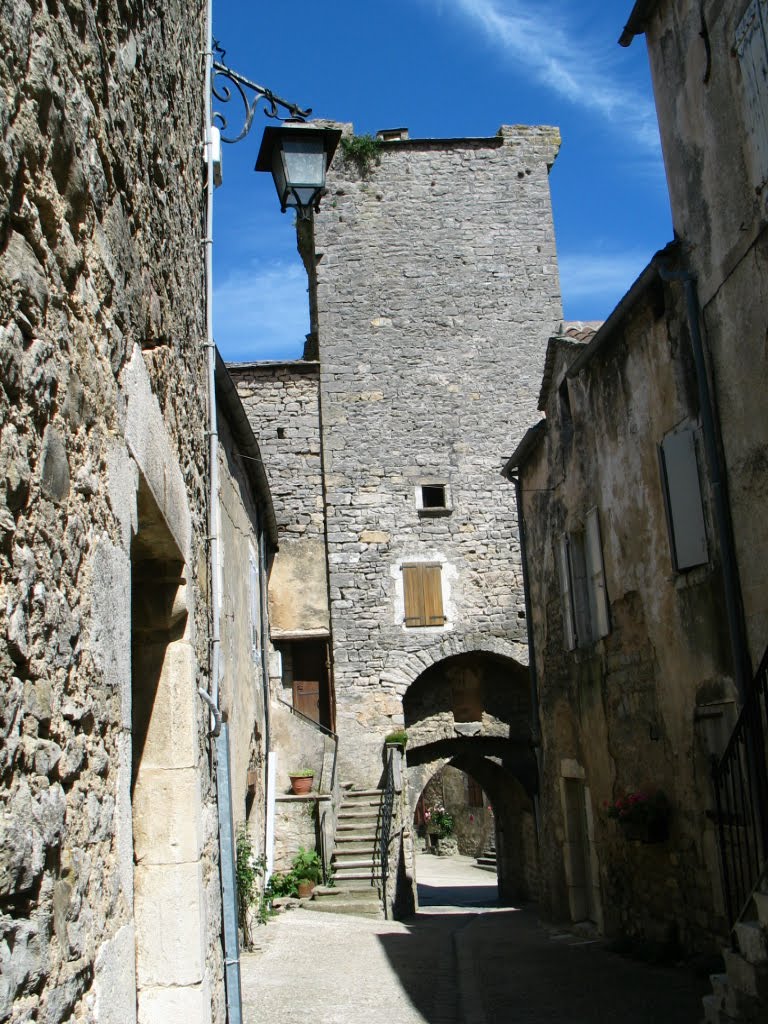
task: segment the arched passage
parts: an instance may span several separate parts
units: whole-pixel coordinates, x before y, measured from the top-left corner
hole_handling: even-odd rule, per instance
[[[425,670],[408,689],[403,700],[404,717],[409,739],[407,753],[409,806],[411,815],[428,780],[445,765],[456,767],[477,781],[492,803],[495,819],[499,893],[504,900],[518,900],[536,897],[538,886],[538,854],[533,800],[539,780],[532,742],[529,670],[512,659],[481,651],[449,657]]]

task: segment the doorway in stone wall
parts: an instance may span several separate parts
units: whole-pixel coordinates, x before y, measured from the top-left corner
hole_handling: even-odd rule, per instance
[[[529,676],[526,667],[497,653],[477,651],[446,657],[421,673],[408,688],[403,699],[404,722],[409,736],[406,752],[409,802],[414,816],[414,834],[420,851],[415,854],[418,887],[423,881],[425,847],[447,845],[428,833],[427,817],[432,820],[435,803],[456,811],[457,856],[470,857],[478,872],[491,876],[485,885],[496,883],[499,899],[505,903],[517,903],[538,897],[539,873],[538,839],[533,799],[537,790],[538,771],[531,741]],[[436,861],[444,859],[429,852]]]
[[[202,815],[194,651],[188,635],[187,570],[182,556],[147,484],[141,479],[138,497],[138,530],[131,546],[131,797],[134,864],[134,920],[136,943],[137,1018],[144,1024],[166,1024],[183,1004],[188,1020],[210,1019],[210,998],[205,985],[205,909],[202,870]]]
[[[495,848],[495,821],[491,805],[475,777],[447,763],[434,773],[417,800],[413,817],[413,830],[415,849],[415,865],[419,906],[423,909],[434,907],[494,907],[498,901],[497,870]]]

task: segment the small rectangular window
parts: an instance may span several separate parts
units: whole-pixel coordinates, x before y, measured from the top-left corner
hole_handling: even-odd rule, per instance
[[[441,566],[437,564],[419,563],[403,566],[405,625],[409,627],[440,626],[446,621],[443,613]]]
[[[422,507],[425,509],[434,509],[432,508],[442,509],[446,508],[446,494],[444,485],[423,485],[421,489],[422,495]]]
[[[706,563],[708,559],[708,550],[694,434],[693,428],[686,428],[666,436],[659,449],[660,463],[672,558],[675,570],[681,571]]]

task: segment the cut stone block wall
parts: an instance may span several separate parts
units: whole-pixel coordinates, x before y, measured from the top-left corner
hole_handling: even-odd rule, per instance
[[[401,698],[411,681],[446,650],[458,654],[497,640],[523,664],[527,662],[525,615],[515,509],[500,473],[505,453],[534,417],[547,336],[562,316],[547,174],[559,147],[559,132],[551,127],[504,127],[496,138],[388,142],[365,174],[339,152],[329,172],[329,191],[314,222],[314,238],[302,237],[319,343],[328,551],[341,776],[364,786],[380,782],[382,736],[402,723]],[[409,628],[404,625],[402,565],[408,561],[440,564],[445,625]],[[432,516],[419,511],[418,487],[432,481],[445,485],[449,512]]]

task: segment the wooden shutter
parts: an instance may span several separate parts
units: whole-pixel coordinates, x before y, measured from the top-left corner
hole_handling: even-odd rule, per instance
[[[438,626],[443,624],[445,620],[443,611],[441,566],[434,564],[414,564],[402,566],[404,587],[405,625],[408,627],[425,626]]]
[[[422,569],[424,604],[424,617],[426,626],[438,626],[444,623],[442,592],[441,565],[424,565]]]
[[[609,607],[605,583],[605,576],[598,508],[593,508],[587,514],[585,521],[585,549],[588,589],[589,593],[591,632],[593,641],[606,636],[610,633]]]
[[[561,594],[564,635],[564,645],[566,650],[573,650],[576,646],[576,639],[575,622],[568,550],[568,540],[567,535],[563,534],[558,539],[556,547],[556,556]]]

